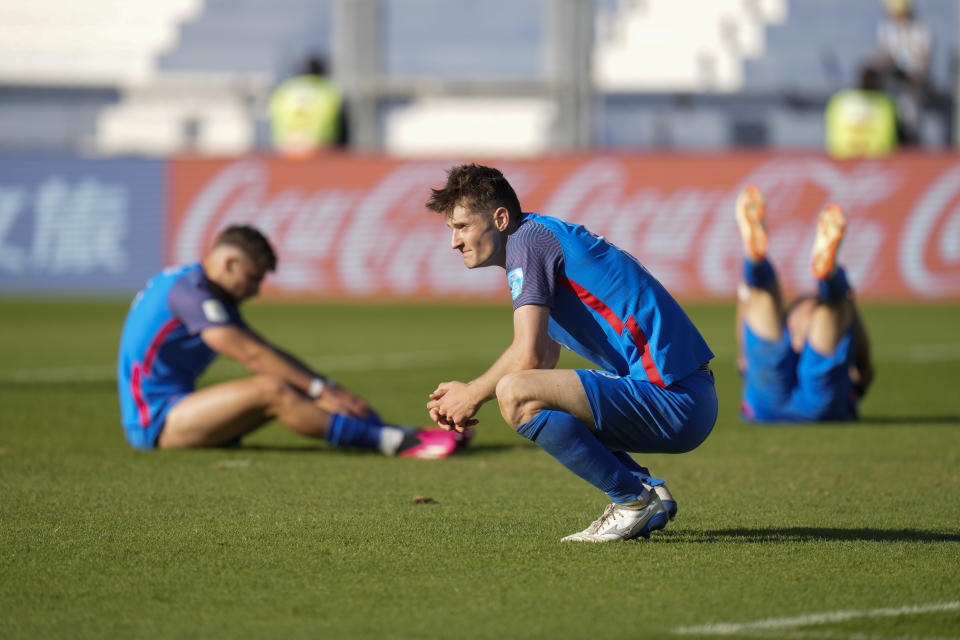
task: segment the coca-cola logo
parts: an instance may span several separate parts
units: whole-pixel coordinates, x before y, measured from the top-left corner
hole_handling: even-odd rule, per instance
[[[172,258],[182,264],[200,258],[217,231],[230,224],[249,224],[260,229],[271,241],[279,256],[278,272],[267,281],[270,287],[284,291],[345,292],[353,295],[492,292],[502,285],[494,274],[467,275],[453,251],[443,251],[450,244],[446,227],[439,217],[426,211],[423,205],[430,187],[443,180],[446,163],[402,163],[369,188],[353,189],[325,186],[310,191],[299,185],[276,189],[271,183],[270,167],[259,160],[246,160],[229,165],[209,180],[191,200],[172,239]]]
[[[744,167],[727,185],[697,177],[718,160],[693,158],[689,173],[665,180],[647,177],[643,161],[596,155],[573,164],[568,160],[512,161],[501,166],[520,196],[524,208],[584,225],[637,257],[673,294],[732,298],[741,270],[741,246],[732,208],[740,186],[753,181],[764,191],[768,204],[769,253],[786,291],[807,290],[814,284],[809,273],[809,256],[818,212],[828,201],[842,204],[850,222],[840,258],[859,292],[948,298],[960,294],[960,166],[951,165],[914,201],[906,201],[926,182],[926,174],[908,161],[837,163],[818,157],[774,157],[757,165],[755,157],[721,160]],[[273,291],[366,296],[437,296],[506,297],[505,275],[497,269],[464,270],[442,218],[423,208],[431,188],[443,183],[449,162],[393,162],[380,160],[368,166],[361,159],[349,158],[310,164],[307,171],[293,171],[286,164],[251,158],[225,165],[186,197],[178,224],[171,235],[171,257],[180,264],[198,259],[218,230],[231,223],[249,223],[263,230],[275,245],[280,258],[279,271],[266,282]],[[345,185],[324,176],[327,169],[357,178]]]
[[[908,218],[902,232],[898,255],[898,260],[903,279],[914,292],[927,297],[951,297],[960,293],[960,164],[944,172],[917,203]]]
[[[632,175],[621,160],[603,157],[584,163],[554,189],[543,210],[545,214],[581,224],[637,257],[667,288],[680,291],[690,288],[689,263],[696,254],[705,219],[725,193],[720,190],[686,185],[670,190],[642,182],[643,176]]]

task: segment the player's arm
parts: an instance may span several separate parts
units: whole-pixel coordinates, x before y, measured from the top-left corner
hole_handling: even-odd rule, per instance
[[[541,368],[553,368],[558,361],[560,346],[548,336],[549,307],[531,304],[519,307],[514,312],[514,339],[507,348],[485,373],[468,383],[454,381],[441,383],[431,395],[431,399],[427,406],[432,419],[441,426],[451,427],[461,430],[470,424],[473,416],[483,403],[495,397],[496,387],[501,378],[511,372]]]
[[[237,325],[211,326],[200,331],[200,336],[209,347],[218,353],[234,360],[253,373],[277,376],[306,394],[315,398],[321,407],[333,412],[345,412],[353,415],[364,416],[369,414],[370,408],[365,401],[334,383],[330,378],[324,377],[290,354],[276,347],[251,330]]]

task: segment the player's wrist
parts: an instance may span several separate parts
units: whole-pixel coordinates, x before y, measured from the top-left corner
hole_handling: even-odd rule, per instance
[[[314,377],[311,381],[307,389],[308,396],[314,399],[320,398],[327,389],[336,388],[336,383],[332,378]]]
[[[487,393],[484,385],[478,383],[478,381],[473,381],[466,384],[466,393],[471,405],[477,409],[487,401],[495,396],[495,386],[493,393]]]

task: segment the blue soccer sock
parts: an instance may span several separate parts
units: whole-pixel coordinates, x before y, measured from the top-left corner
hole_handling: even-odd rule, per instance
[[[754,261],[744,257],[743,270],[743,275],[745,283],[752,287],[767,290],[772,290],[776,283],[776,275],[771,263],[765,258]]]
[[[564,412],[545,410],[517,428],[517,433],[532,441],[575,474],[607,494],[614,503],[625,504],[634,501],[645,493],[642,481],[609,450],[604,446],[583,422]]]
[[[820,299],[826,302],[837,302],[845,299],[849,291],[850,287],[843,268],[838,265],[832,273],[825,278],[818,280],[818,292]]]
[[[627,453],[623,451],[616,451],[612,454],[619,459],[629,470],[645,484],[656,487],[666,483],[663,479],[652,477],[648,468],[644,467],[638,463]]]
[[[347,446],[360,447],[371,449],[379,449],[382,432],[384,427],[374,422],[362,420],[341,414],[332,414],[330,425],[325,435],[326,441],[335,447],[343,447]]]

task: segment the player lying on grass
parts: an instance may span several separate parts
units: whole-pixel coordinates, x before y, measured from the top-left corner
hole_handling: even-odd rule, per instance
[[[427,404],[431,418],[440,426],[461,432],[475,422],[474,415],[483,403],[495,397],[506,422],[580,477],[608,495],[612,502],[596,522],[563,540],[600,542],[649,536],[650,531],[663,528],[677,506],[665,485],[625,453],[682,453],[698,447],[711,432],[718,414],[714,378],[707,364],[714,356],[683,310],[658,281],[632,256],[580,226],[538,214],[522,212],[515,192],[499,170],[476,165],[462,165],[449,170],[445,187],[433,190],[426,207],[444,215],[452,234],[452,248],[460,252],[466,268],[497,266],[505,269],[513,301],[514,341],[483,375],[470,382],[441,382]],[[555,370],[561,344],[596,364],[601,370]]]
[[[858,405],[873,377],[867,335],[843,269],[837,262],[837,254],[845,233],[846,221],[842,208],[834,204],[827,205],[819,215],[811,259],[811,270],[817,281],[817,295],[800,297],[785,312],[775,271],[767,257],[766,209],[763,195],[755,185],[747,185],[739,195],[735,211],[744,249],[744,280],[739,289],[737,319],[740,353],[739,365],[744,380],[741,409],[744,419],[757,422],[795,422],[856,420]]]
[[[266,274],[276,268],[276,255],[266,238],[254,228],[234,225],[221,232],[202,262],[169,269],[152,278],[132,303],[123,329],[118,360],[118,382],[123,424],[130,444],[139,449],[204,447],[231,444],[274,418],[299,435],[325,439],[334,446],[364,447],[390,455],[438,459],[450,454],[460,442],[456,436],[440,429],[416,430],[384,425],[366,401],[267,341],[248,326],[239,314],[238,304],[256,295]],[[235,360],[256,375],[196,390],[196,380],[219,353]]]

